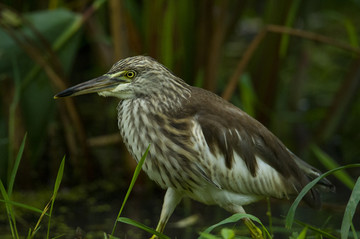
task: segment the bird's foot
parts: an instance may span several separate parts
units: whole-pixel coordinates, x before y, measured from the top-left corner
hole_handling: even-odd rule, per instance
[[[249,230],[252,238],[255,239],[264,239],[264,237],[263,237],[261,229],[258,228],[250,219],[246,218],[244,221],[245,224]]]

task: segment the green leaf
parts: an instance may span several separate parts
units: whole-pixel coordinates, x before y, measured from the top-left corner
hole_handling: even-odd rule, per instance
[[[205,230],[204,229],[203,233],[208,234],[215,228],[222,225],[229,223],[232,223],[237,222],[242,219],[247,218],[251,219],[251,220],[256,222],[260,224],[263,228],[267,235],[271,238],[270,234],[258,218],[252,215],[248,214],[240,213],[236,213],[238,214],[233,214],[233,215],[221,221],[220,222],[209,227]],[[201,236],[197,239],[203,239],[202,235],[199,235]]]
[[[286,27],[291,27],[293,24],[296,18],[296,15],[299,9],[299,7],[301,0],[293,0],[295,1],[291,1],[291,6],[289,11],[287,15],[287,18],[285,24]],[[281,42],[279,52],[280,57],[283,58],[286,54],[288,48],[290,35],[286,34],[282,34]]]
[[[53,193],[50,209],[49,214],[49,218],[47,232],[47,236],[46,238],[48,239],[50,235],[51,215],[52,216],[53,207],[57,194],[59,188],[62,180],[64,168],[65,162],[65,156],[64,156],[61,162],[56,179],[54,188]]]
[[[18,207],[26,209],[30,211],[36,212],[41,214],[42,212],[43,211],[39,209],[25,204],[9,200],[4,200],[0,199],[0,202],[7,203],[5,204],[10,204]],[[44,214],[47,215],[49,214]]]
[[[287,215],[285,224],[286,228],[290,229],[291,228],[294,221],[295,212],[297,208],[298,205],[302,199],[308,192],[311,188],[315,186],[321,179],[333,173],[347,168],[360,167],[360,164],[351,164],[349,165],[348,165],[336,168],[329,171],[321,175],[312,181],[304,187],[295,200],[291,206]]]
[[[104,239],[119,239],[121,238],[117,237],[111,235],[107,235],[105,232],[104,234]]]
[[[296,220],[296,223],[301,225],[317,233],[326,238],[333,239],[337,239],[337,237],[319,228],[313,226],[309,224],[307,224],[303,222]]]
[[[249,115],[254,117],[255,115],[255,106],[256,94],[253,86],[251,80],[250,75],[246,73],[242,75],[239,86],[240,87],[240,91],[241,101],[243,106],[243,110]]]
[[[306,239],[306,236],[307,230],[309,228],[305,227],[297,238],[298,239]]]
[[[221,230],[221,235],[223,238],[224,239],[233,239],[235,238],[235,234],[234,230],[232,230],[228,228],[224,228],[222,229]]]
[[[165,65],[171,69],[173,68],[174,62],[174,53],[173,44],[174,28],[175,12],[176,8],[175,3],[176,5],[176,1],[169,1],[167,5],[167,9],[166,9],[164,14],[164,18],[161,35],[162,36],[161,43],[161,51],[162,61]]]
[[[65,162],[65,156],[64,156],[61,162],[58,172],[56,179],[54,188],[53,192],[54,198],[54,200],[56,196],[60,186],[62,179],[64,170]]]
[[[163,233],[158,232],[155,230],[149,227],[134,220],[127,218],[123,217],[119,217],[117,220],[117,221],[131,225],[132,225],[145,231],[157,236],[161,239],[169,239],[171,238],[167,236],[162,234]]]
[[[13,211],[11,206],[6,203],[5,202],[5,206],[7,211],[10,228],[12,235],[13,238],[18,239],[19,237],[16,226],[16,222],[15,215]],[[5,200],[6,201],[10,201],[10,200],[3,184],[1,180],[0,181],[0,190],[2,195]]]
[[[347,31],[350,44],[354,47],[359,47],[359,42],[357,34],[357,28],[350,19],[346,19],[346,17],[343,21],[344,25],[345,25],[346,31]]]
[[[356,210],[358,203],[359,205],[360,197],[360,178],[359,176],[354,187],[352,191],[351,195],[344,213],[344,216],[342,221],[341,230],[341,238],[344,239],[348,238],[348,234],[351,226],[352,224],[352,220]]]
[[[150,148],[150,145],[149,145],[142,157],[138,163],[137,167],[135,169],[131,182],[124,199],[121,207],[118,214],[116,221],[115,221],[111,235],[112,236],[114,234],[117,222],[124,208],[131,191],[141,170],[143,164],[146,158]]]
[[[351,224],[351,228],[353,235],[354,239],[358,239],[358,235],[352,222]]]
[[[219,239],[219,237],[208,233],[201,232],[200,234],[201,238],[206,239]]]
[[[20,71],[17,59],[12,55],[11,57],[12,61],[14,80],[15,89],[12,101],[9,108],[8,127],[8,161],[7,170],[9,178],[8,189],[8,193],[9,197],[11,197],[13,185],[18,166],[16,166],[16,160],[13,155],[15,146],[14,147],[15,138],[16,116],[16,112],[19,106],[20,96],[20,79],[21,81]],[[19,150],[18,155],[19,155]]]
[[[316,145],[312,145],[311,148],[311,149],[316,156],[319,161],[329,170],[331,169],[338,168],[339,166],[336,162],[335,160],[334,160]],[[336,177],[342,182],[350,189],[352,189],[354,186],[354,180],[344,171],[337,171],[339,172],[335,172],[334,175]]]
[[[23,153],[27,136],[27,134],[25,134],[25,135],[20,146],[20,148],[17,155],[12,171],[10,175],[10,179],[8,185],[8,194],[9,198],[11,197],[13,189],[13,184],[14,186],[15,179],[18,169]]]

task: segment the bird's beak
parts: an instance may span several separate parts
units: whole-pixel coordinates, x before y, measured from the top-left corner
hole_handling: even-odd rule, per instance
[[[99,77],[79,84],[71,87],[55,95],[54,98],[55,99],[63,97],[67,97],[80,95],[92,93],[98,93],[102,91],[108,91],[115,88],[121,83],[127,83],[126,80],[121,77],[113,77],[109,74],[105,74],[105,75]]]

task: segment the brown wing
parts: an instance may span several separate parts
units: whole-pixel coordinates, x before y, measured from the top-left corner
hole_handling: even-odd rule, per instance
[[[301,164],[302,168],[299,167],[298,159],[284,146],[282,142],[260,123],[236,107],[212,93],[198,88],[192,87],[192,96],[186,107],[187,111],[182,113],[194,115],[201,127],[206,142],[213,154],[220,152],[223,162],[230,171],[236,160],[243,160],[252,177],[258,176],[259,180],[268,180],[265,176],[257,175],[259,171],[257,158],[261,160],[279,173],[283,179],[283,183],[289,190],[289,194],[300,191],[310,180],[306,175],[303,169],[304,164]],[[318,193],[316,189],[312,189],[304,199],[310,206],[315,207],[320,206],[320,201]],[[312,167],[312,172],[317,173]],[[236,154],[240,156],[235,159]]]

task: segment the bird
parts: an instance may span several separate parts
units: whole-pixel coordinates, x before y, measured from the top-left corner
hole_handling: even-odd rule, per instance
[[[271,132],[262,124],[237,107],[212,92],[188,84],[152,57],[139,55],[126,58],[115,63],[108,72],[101,76],[71,87],[55,95],[54,99],[93,93],[106,97],[117,97],[120,101],[117,107],[118,125],[122,139],[127,149],[136,161],[140,160],[149,145],[148,155],[141,169],[166,192],[156,231],[162,233],[170,217],[182,198],[187,197],[208,205],[217,205],[232,213],[245,213],[244,206],[268,197],[283,199],[289,199],[295,196],[312,180],[319,176],[321,172],[296,156]],[[310,207],[319,208],[321,204],[319,191],[334,191],[334,186],[330,181],[324,178],[302,198]],[[253,238],[262,238],[262,231],[249,219],[245,217],[244,221]]]

